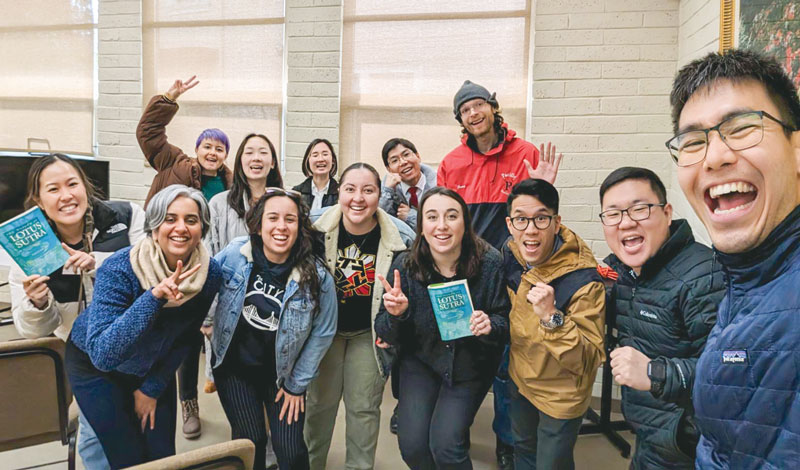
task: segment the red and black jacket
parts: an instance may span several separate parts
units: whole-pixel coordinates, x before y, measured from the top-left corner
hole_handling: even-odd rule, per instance
[[[516,132],[503,123],[504,136],[497,145],[485,154],[478,152],[469,133],[463,135],[461,144],[445,156],[438,169],[437,176],[437,185],[446,187],[459,193],[468,205],[473,221],[473,226],[477,234],[499,250],[509,235],[505,220],[506,214],[506,200],[513,186],[529,177],[523,160],[528,160],[536,169],[539,161],[539,151],[533,144],[516,137]]]

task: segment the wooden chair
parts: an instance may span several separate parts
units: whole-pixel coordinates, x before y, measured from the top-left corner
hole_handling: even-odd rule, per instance
[[[252,470],[254,461],[255,447],[251,441],[246,439],[239,439],[209,446],[132,467],[127,470]]]
[[[77,430],[77,411],[70,412],[71,395],[64,366],[65,343],[58,338],[51,337],[33,340],[15,340],[0,343],[0,419],[0,452],[56,441],[68,446],[68,470],[75,470],[75,445]]]

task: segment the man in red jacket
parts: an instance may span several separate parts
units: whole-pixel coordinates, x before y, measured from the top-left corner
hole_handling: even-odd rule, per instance
[[[454,118],[463,126],[461,144],[444,157],[437,171],[437,185],[453,189],[462,196],[469,207],[476,233],[500,251],[510,235],[506,223],[506,200],[513,187],[518,183],[528,178],[542,179],[554,184],[562,155],[556,156],[556,147],[550,143],[542,144],[538,150],[534,145],[518,137],[504,120],[494,93],[490,94],[486,88],[466,80],[454,97]],[[513,469],[513,449],[508,409],[507,383],[508,349],[493,386],[495,410],[493,428],[498,438],[496,451],[499,468],[505,470]]]
[[[560,153],[556,158],[556,148],[551,144],[536,146],[518,137],[515,131],[509,128],[500,114],[501,110],[494,93],[490,94],[486,88],[466,80],[454,97],[454,118],[463,126],[461,144],[444,157],[438,169],[437,184],[454,190],[462,196],[470,208],[476,233],[499,250],[509,235],[505,222],[507,197],[514,185],[527,178],[539,178],[554,184],[561,158]]]

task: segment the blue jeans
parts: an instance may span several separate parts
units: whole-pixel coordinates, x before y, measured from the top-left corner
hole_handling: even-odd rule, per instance
[[[79,413],[79,424],[77,450],[86,470],[110,470],[110,466],[106,458],[101,444],[94,431],[89,424],[82,412]]]
[[[516,470],[574,470],[573,450],[578,436],[583,416],[571,419],[559,419],[551,417],[537,409],[528,399],[521,395],[514,381],[509,379],[510,412],[514,442],[514,461]]]
[[[511,420],[509,414],[510,398],[508,392],[508,383],[511,381],[508,374],[509,358],[509,346],[507,345],[504,350],[503,357],[497,373],[492,385],[494,410],[495,413],[492,425],[493,430],[499,440],[505,444],[509,445],[513,445],[513,440],[511,428]]]

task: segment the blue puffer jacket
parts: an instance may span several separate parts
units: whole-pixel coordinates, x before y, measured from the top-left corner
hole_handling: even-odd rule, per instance
[[[711,333],[697,365],[693,397],[696,413],[696,422],[702,434],[697,450],[696,469],[800,469],[800,205],[767,237],[760,246],[748,252],[733,255],[717,253],[727,276],[727,293],[719,308],[718,321]]]

